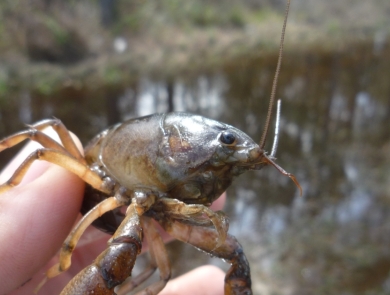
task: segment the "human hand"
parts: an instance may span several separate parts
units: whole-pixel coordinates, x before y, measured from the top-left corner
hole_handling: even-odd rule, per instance
[[[60,167],[41,161],[35,161],[26,174],[21,184],[1,195],[0,196],[0,289],[2,293],[14,295],[30,295],[42,279],[46,270],[58,261],[56,254],[79,216],[79,209],[83,198],[84,183],[76,176]],[[59,294],[65,285],[83,268],[91,263],[106,247],[109,236],[93,228],[89,228],[84,234],[72,256],[72,265],[69,270],[59,276],[48,280],[38,294]],[[211,266],[206,266],[197,269],[169,282],[166,288],[162,291],[162,295],[184,294],[191,290],[191,294],[223,294],[223,281],[224,273],[218,268]],[[8,180],[12,173],[29,154],[40,145],[31,142],[7,167],[0,175],[0,184]],[[221,197],[211,206],[215,210],[221,210],[225,198]],[[168,235],[164,235],[165,240],[169,239]],[[77,141],[80,149],[82,145]],[[214,283],[221,282],[219,286]],[[56,137],[50,132],[50,136]]]

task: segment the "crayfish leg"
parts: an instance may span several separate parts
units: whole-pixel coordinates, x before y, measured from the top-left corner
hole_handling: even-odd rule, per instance
[[[151,218],[144,216],[141,217],[141,222],[144,234],[149,246],[150,262],[150,266],[140,274],[132,279],[129,283],[125,283],[117,292],[118,295],[122,295],[126,294],[132,290],[143,282],[151,276],[158,267],[160,274],[160,281],[156,282],[150,286],[138,293],[136,295],[146,294],[150,295],[153,294],[157,294],[165,287],[171,276],[171,269],[167,251],[164,243]]]
[[[87,164],[83,156],[77,147],[69,132],[63,123],[58,119],[49,119],[47,120],[43,120],[28,126],[29,129],[12,135],[5,138],[0,141],[0,152],[7,148],[11,148],[21,142],[27,139],[40,143],[43,147],[52,149],[65,151],[77,159],[82,163]],[[48,136],[41,131],[50,126],[57,133],[63,146],[62,146],[53,139]]]
[[[157,266],[151,262],[150,265],[134,278],[131,278],[131,280],[127,282],[125,282],[120,286],[119,290],[116,291],[117,295],[123,295],[127,294],[135,288],[137,287],[153,275],[157,268]]]
[[[197,248],[202,250],[214,256],[223,259],[232,265],[225,276],[225,295],[251,295],[252,293],[251,287],[250,268],[248,262],[241,246],[235,237],[227,235],[226,239],[222,245],[216,248],[216,240],[219,234],[215,229],[207,227],[197,226],[185,224],[181,222],[172,220],[165,218],[166,219],[157,220],[165,230],[169,234],[177,239],[192,245]]]
[[[52,127],[53,129],[58,135],[64,147],[70,154],[81,162],[85,164],[86,164],[86,162],[83,156],[77,147],[68,130],[62,122],[62,121],[56,118],[52,119],[50,119],[42,120],[33,124],[34,125],[29,125],[30,128],[38,130],[42,130],[48,127]]]
[[[203,213],[207,216],[213,224],[218,234],[215,238],[216,243],[214,248],[217,248],[223,244],[227,236],[227,232],[229,227],[229,221],[226,215],[221,211],[215,212],[209,208],[203,205],[199,204],[187,204],[176,199],[165,198],[161,198],[159,201],[163,208],[163,212],[168,215],[175,219],[175,216],[181,218],[185,217],[191,220],[191,217],[201,216]]]
[[[58,143],[52,138],[42,132],[35,129],[29,129],[12,135],[7,137],[0,141],[0,152],[6,149],[11,148],[16,145],[27,139],[40,143],[43,147],[52,149],[59,150],[66,152],[66,149]]]
[[[5,183],[0,186],[0,194],[10,189],[19,184],[28,170],[32,163],[36,160],[44,160],[51,163],[56,164],[62,167],[78,176],[83,180],[88,183],[92,186],[98,189],[101,189],[103,182],[97,174],[92,171],[85,165],[78,160],[71,156],[67,152],[63,152],[63,151],[45,148],[43,148],[35,151],[29,155],[26,159],[16,170],[9,180]]]
[[[87,267],[74,277],[63,290],[60,295],[80,295],[85,294],[104,295],[115,294],[114,290],[116,286],[124,282],[130,276],[136,260],[137,256],[141,251],[142,245],[143,232],[138,211],[136,202],[132,202],[127,211],[127,215],[119,227],[110,241],[107,249],[100,254],[91,265]]]
[[[71,259],[72,253],[76,246],[81,236],[89,225],[95,220],[105,213],[109,211],[124,205],[123,203],[119,201],[116,197],[110,197],[97,205],[86,214],[79,222],[68,236],[64,242],[61,249],[60,256],[60,262],[54,265],[47,271],[45,279],[40,283],[34,291],[38,292],[40,288],[44,285],[47,280],[56,276],[69,269],[71,263]]]
[[[77,147],[69,132],[63,123],[57,119],[50,119],[48,120],[43,120],[29,126],[29,129],[12,135],[0,141],[0,152],[5,149],[10,148],[27,139],[40,143],[44,148],[37,150],[29,155],[26,159],[16,170],[9,180],[0,186],[0,194],[19,184],[31,165],[35,160],[44,160],[59,165],[75,174],[95,188],[102,189],[102,181],[99,176],[94,173],[89,169],[83,156]],[[43,133],[42,130],[50,125],[59,137],[63,146],[50,137]]]

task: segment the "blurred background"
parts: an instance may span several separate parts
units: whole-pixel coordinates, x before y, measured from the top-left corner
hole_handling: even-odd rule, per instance
[[[373,295],[390,294],[390,2],[386,0],[342,0],[338,1],[292,0],[286,36],[285,51],[277,96],[283,99],[280,138],[277,163],[297,177],[303,188],[302,198],[290,179],[281,175],[272,166],[240,176],[228,191],[226,211],[231,221],[230,233],[239,239],[251,264],[254,294],[270,295],[342,294]],[[265,120],[267,106],[276,63],[285,2],[281,0],[78,0],[3,0],[0,4],[0,138],[24,128],[24,124],[54,116],[59,118],[85,143],[101,130],[114,123],[133,117],[172,110],[193,112],[233,125],[259,140]],[[181,243],[173,242],[168,247],[174,267],[174,277],[204,263],[213,263],[226,270],[229,266]],[[16,149],[0,153],[0,167],[5,166]],[[270,134],[267,146],[268,151],[273,138]]]

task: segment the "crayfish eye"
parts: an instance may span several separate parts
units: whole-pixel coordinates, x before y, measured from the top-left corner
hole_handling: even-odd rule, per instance
[[[228,131],[223,131],[225,132],[222,132],[219,139],[221,143],[225,144],[226,145],[231,145],[235,144],[236,140],[236,135]]]

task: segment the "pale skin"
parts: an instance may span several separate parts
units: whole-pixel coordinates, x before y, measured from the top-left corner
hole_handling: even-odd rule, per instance
[[[52,265],[58,262],[57,251],[76,221],[80,218],[79,210],[83,196],[84,184],[78,177],[60,167],[41,161],[35,161],[25,176],[21,184],[3,194],[0,195],[0,284],[1,294],[24,295],[32,295],[34,289],[43,278],[44,272]],[[89,228],[80,241],[72,257],[72,265],[70,269],[59,276],[49,280],[38,294],[59,294],[68,281],[83,268],[92,262],[97,255],[105,249],[109,236],[93,228]],[[160,295],[188,294],[219,295],[224,294],[224,272],[215,266],[203,266],[170,281]],[[40,145],[31,142],[22,151],[0,174],[0,183],[4,183],[23,159]],[[223,207],[224,195],[211,206],[215,210],[219,210]],[[143,245],[143,251],[147,251],[147,245]],[[79,149],[82,145],[76,139]],[[170,240],[166,234],[163,239]],[[52,132],[48,132],[49,135],[55,137]]]

